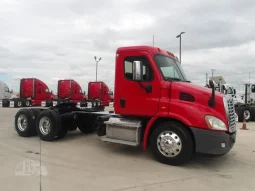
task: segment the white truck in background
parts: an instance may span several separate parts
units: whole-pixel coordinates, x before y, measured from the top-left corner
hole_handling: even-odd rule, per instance
[[[235,111],[238,117],[238,121],[241,122],[244,120],[244,115],[247,122],[250,121],[255,121],[255,107],[252,107],[252,104],[254,104],[255,92],[255,84],[245,84],[245,91],[244,95],[239,95],[236,93],[236,89],[230,84],[226,83],[222,76],[217,76],[213,77],[210,77],[211,81],[212,79],[215,85],[215,91],[217,91],[226,95],[232,96],[234,101],[235,107]]]
[[[15,98],[17,98],[17,96],[13,94],[13,90],[10,90],[8,86],[4,82],[0,81],[0,107],[9,107],[9,100]]]

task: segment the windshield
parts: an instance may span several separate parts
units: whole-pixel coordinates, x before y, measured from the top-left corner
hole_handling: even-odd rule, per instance
[[[8,93],[10,92],[8,87],[5,87],[5,92],[9,92]]]
[[[157,65],[161,71],[162,74],[165,80],[174,80],[183,81],[187,81],[187,79],[182,68],[181,64],[177,61],[167,56],[161,55],[157,54],[159,55],[155,55],[155,60]]]

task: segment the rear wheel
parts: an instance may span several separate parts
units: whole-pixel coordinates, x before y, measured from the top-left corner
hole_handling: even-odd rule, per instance
[[[59,134],[61,126],[60,122],[59,117],[55,111],[48,109],[41,112],[38,117],[37,122],[36,128],[39,136],[40,136],[41,140],[46,141],[53,141]]]
[[[85,133],[85,134],[94,132],[96,129],[95,120],[96,122],[96,117],[95,115],[91,116],[86,116],[78,115],[76,121],[77,126],[79,130],[83,133]]]
[[[15,100],[14,101],[14,106],[17,107],[22,107],[23,106],[22,101],[23,100],[17,99]]]
[[[180,124],[173,122],[163,122],[156,127],[152,133],[151,137],[150,138],[150,143],[151,147],[156,159],[161,162],[167,164],[176,166],[185,164],[186,163],[191,159],[193,153],[194,147],[193,139],[192,139],[191,135],[187,129]]]
[[[64,138],[66,135],[68,131],[67,130],[67,129],[62,128],[58,134],[56,139],[59,139],[57,140]]]
[[[25,101],[25,106],[28,107],[30,106],[30,101],[28,100]]]
[[[15,116],[15,128],[19,136],[26,137],[34,136],[37,134],[36,129],[36,119],[35,114],[32,110],[28,109],[20,109]]]

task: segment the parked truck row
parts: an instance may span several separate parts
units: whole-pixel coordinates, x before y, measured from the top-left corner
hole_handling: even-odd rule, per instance
[[[13,92],[9,90],[8,86],[2,82],[0,84],[0,106],[5,107],[19,107],[42,106],[49,107],[54,106],[60,103],[65,103],[72,102],[77,103],[81,106],[86,107],[87,103],[93,103],[91,104],[99,103],[103,106],[108,106],[110,101],[112,100],[108,86],[103,82],[99,81],[95,82],[88,82],[88,97],[82,89],[78,82],[72,79],[66,79],[58,81],[57,90],[57,95],[55,95],[49,90],[48,86],[44,82],[39,79],[35,78],[22,78],[20,81],[20,88],[19,95],[13,95]]]
[[[84,133],[90,133],[95,132],[103,142],[107,142],[132,146],[136,147],[142,145],[143,149],[150,147],[158,161],[172,165],[181,165],[187,163],[192,157],[193,153],[200,153],[218,156],[228,153],[232,148],[236,139],[236,132],[235,111],[233,98],[215,91],[213,82],[210,80],[211,89],[193,84],[188,81],[180,63],[175,55],[170,52],[157,47],[145,46],[133,46],[129,47],[121,47],[116,50],[114,97],[114,113],[107,112],[96,106],[91,108],[78,108],[76,103],[62,103],[52,107],[36,109],[24,108],[19,110],[15,116],[15,127],[19,136],[26,137],[38,135],[42,141],[53,141],[64,137],[68,131],[73,131],[77,129]]]

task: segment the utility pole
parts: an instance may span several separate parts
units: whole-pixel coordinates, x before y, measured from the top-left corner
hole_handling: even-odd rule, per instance
[[[176,36],[176,38],[180,38],[180,45],[179,46],[180,50],[179,55],[180,53],[180,64],[181,62],[181,35],[185,33],[186,32],[181,32],[180,34]]]
[[[96,82],[97,80],[97,73],[98,67],[98,63],[101,59],[101,56],[98,61],[96,55],[94,58],[96,62]]]
[[[206,72],[206,86],[208,83],[208,74]]]
[[[211,69],[212,73],[212,77],[213,79],[213,74],[215,70],[216,69]]]

